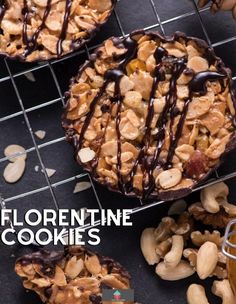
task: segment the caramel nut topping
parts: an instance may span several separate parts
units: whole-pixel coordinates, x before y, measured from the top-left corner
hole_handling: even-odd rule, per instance
[[[235,134],[235,127],[234,120],[236,104],[229,71],[224,66],[222,62],[204,42],[197,39],[187,37],[181,33],[177,33],[172,37],[164,37],[157,33],[147,33],[141,31],[132,33],[126,38],[121,39],[115,38],[108,39],[94,54],[91,61],[82,66],[78,76],[72,81],[68,98],[68,105],[63,118],[63,128],[73,130],[73,136],[68,136],[68,140],[74,145],[77,154],[86,151],[85,160],[77,157],[78,161],[84,168],[92,173],[93,177],[101,183],[106,185],[112,190],[121,192],[126,195],[131,195],[145,198],[155,198],[170,199],[179,197],[188,192],[210,173],[220,161],[223,155],[228,151],[229,143]],[[90,81],[98,77],[100,85],[95,89]],[[124,145],[132,147],[131,151],[123,151]]]
[[[116,0],[88,0],[84,1],[76,0],[29,0],[7,1],[1,1],[0,14],[0,26],[1,30],[0,41],[0,52],[10,57],[19,58],[24,61],[47,60],[56,57],[60,57],[80,47],[86,42],[90,40],[95,30],[106,22],[114,7]]]
[[[32,254],[24,256],[17,261],[15,267],[16,272],[23,280],[24,287],[34,291],[39,295],[42,301],[51,304],[61,304],[65,303],[78,304],[82,303],[87,304],[93,303],[96,304],[101,304],[102,289],[104,285],[114,288],[128,289],[130,286],[130,279],[129,275],[123,267],[118,263],[109,258],[100,256],[90,251],[83,247],[76,246],[66,247],[65,252],[50,252],[44,251],[36,252]]]

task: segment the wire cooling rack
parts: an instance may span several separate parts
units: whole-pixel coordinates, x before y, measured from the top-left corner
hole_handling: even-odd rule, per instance
[[[83,49],[66,56],[61,59],[48,62],[44,62],[32,67],[17,72],[13,72],[11,63],[7,58],[3,59],[7,74],[0,78],[0,85],[8,81],[12,84],[19,106],[19,111],[11,113],[0,118],[0,129],[2,123],[6,123],[11,124],[14,119],[23,115],[24,121],[32,141],[32,146],[26,149],[27,155],[35,152],[40,166],[41,166],[44,177],[44,185],[29,191],[24,191],[5,196],[4,187],[0,199],[0,204],[2,208],[12,208],[14,202],[25,198],[32,199],[37,194],[41,195],[42,201],[49,198],[44,196],[44,193],[48,193],[53,203],[53,207],[57,210],[61,207],[55,190],[69,183],[86,179],[90,181],[91,185],[91,190],[94,196],[94,201],[93,208],[104,209],[103,200],[99,198],[96,188],[89,174],[85,173],[77,174],[65,179],[61,179],[56,182],[52,182],[48,176],[46,170],[46,166],[42,156],[42,152],[45,148],[54,146],[57,144],[65,141],[65,137],[63,136],[39,144],[32,128],[32,123],[29,118],[31,114],[53,105],[61,107],[65,105],[64,93],[61,88],[58,76],[55,71],[58,64],[62,62],[66,64],[69,60],[79,56],[85,56],[89,58],[91,52],[100,45],[85,45]],[[34,72],[45,69],[49,70],[57,92],[57,97],[50,100],[47,100],[32,107],[25,107],[24,103],[24,99],[21,94],[17,80],[22,76],[31,77]],[[163,20],[160,14],[160,10],[157,6],[157,0],[145,0],[142,5],[150,5],[155,17],[155,22],[144,29],[149,30],[158,30],[166,35],[166,27],[171,24],[177,21],[184,22],[187,18],[196,17],[206,40],[211,47],[215,47],[224,46],[229,43],[236,41],[236,36],[232,36],[213,43],[210,38],[208,30],[203,21],[202,14],[208,11],[209,6],[199,10],[194,0],[185,0],[192,4],[192,9],[185,13]],[[230,172],[225,175],[221,175],[216,171],[213,177],[205,183],[193,190],[197,191],[209,185],[214,184],[220,181],[225,181],[236,177],[236,172]],[[145,203],[140,200],[136,200],[132,207],[133,214],[158,205],[163,201],[154,201]],[[127,34],[125,30],[117,9],[115,9],[113,15],[115,18],[121,37]],[[2,156],[0,163],[7,163],[8,158]],[[119,0],[119,4],[127,5],[127,0]],[[236,79],[236,75],[233,75],[234,82]]]

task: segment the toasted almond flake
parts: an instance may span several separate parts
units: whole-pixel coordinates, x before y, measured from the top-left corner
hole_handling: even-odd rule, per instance
[[[56,172],[56,170],[55,169],[45,168],[45,170],[47,174],[48,177],[52,177]],[[44,171],[42,170],[41,170],[42,172]]]
[[[30,81],[33,82],[37,81],[36,80],[32,72],[28,72],[23,75]]]
[[[19,159],[26,160],[27,156],[25,148],[19,145],[12,144],[12,145],[7,146],[4,151],[4,155],[8,158],[10,162],[14,162],[18,160]]]
[[[39,166],[37,164],[34,168],[35,172],[38,172],[39,170]]]
[[[39,139],[43,140],[45,138],[46,134],[47,133],[43,130],[39,130],[35,132],[35,134]]]
[[[86,163],[91,161],[95,156],[96,155],[94,151],[89,148],[85,148],[81,149],[78,153],[78,155],[82,163]]]
[[[6,167],[4,171],[3,176],[6,182],[9,183],[15,183],[22,177],[25,170],[25,166],[26,164],[24,160],[22,159],[18,159],[13,163],[9,163]]]
[[[75,194],[86,190],[90,188],[91,187],[91,183],[89,182],[78,182],[75,186],[73,193]]]

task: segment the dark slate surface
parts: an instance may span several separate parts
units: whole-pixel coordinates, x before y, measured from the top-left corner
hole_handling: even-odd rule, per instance
[[[189,283],[199,281],[195,276],[178,282],[165,282],[158,279],[154,273],[154,269],[146,264],[140,252],[139,243],[141,231],[148,226],[156,226],[171,204],[167,204],[150,209],[133,216],[134,227],[130,228],[101,228],[102,243],[95,249],[105,255],[112,256],[128,268],[133,278],[133,284],[137,301],[145,304],[170,303],[181,304],[186,303],[185,294]],[[36,304],[40,303],[36,295],[23,289],[20,281],[14,273],[14,262],[17,256],[34,249],[17,246],[9,247],[0,245],[0,285],[1,303],[8,304]],[[166,34],[170,35],[177,30],[183,31],[190,35],[205,38],[196,14],[170,22],[165,22],[179,15],[183,15],[193,10],[192,2],[187,0],[155,0],[156,5],[161,19],[164,23]],[[36,81],[31,83],[25,76],[16,77],[15,80],[25,107],[29,108],[59,97],[48,68],[43,68],[33,73]],[[51,179],[53,183],[63,180],[82,172],[80,167],[74,164],[71,147],[64,141],[41,149],[41,154],[46,167],[58,169],[56,173]],[[151,26],[157,22],[149,0],[121,0],[117,6],[117,12],[120,18],[125,34],[135,29]],[[59,102],[45,108],[28,113],[28,117],[34,131],[42,129],[47,131],[47,136],[43,141],[37,140],[39,144],[64,136],[60,126],[61,103]],[[40,163],[34,151],[28,154],[27,169],[22,180],[15,185],[6,185],[0,173],[0,192],[7,198],[45,186],[46,182],[42,174],[34,172],[34,167]],[[26,148],[32,147],[32,142],[22,115],[0,123],[0,158],[3,157],[3,151],[6,146],[13,143],[22,145]],[[229,13],[220,13],[214,16],[207,11],[202,14],[203,21],[207,27],[209,36],[213,43],[232,37],[236,33],[235,24]],[[95,198],[91,190],[75,195],[72,192],[76,181],[72,181],[55,189],[55,194],[61,208],[74,208],[78,209],[85,206],[92,208],[97,207]],[[8,208],[17,208],[21,214],[31,208],[53,208],[53,201],[48,190],[7,203]],[[85,55],[81,55],[54,65],[62,90],[65,91],[68,87],[69,80],[76,72],[79,66],[85,59]],[[1,101],[0,110],[0,117],[14,113],[20,110],[11,82],[7,80],[0,82]],[[111,193],[97,185],[98,192],[104,208],[133,207],[137,206],[137,200],[129,200],[117,194]],[[236,62],[235,58],[236,40],[221,46],[216,47],[216,52],[232,69],[236,76]],[[114,14],[91,44],[100,43],[103,39],[113,35],[121,35]],[[236,160],[232,152],[220,170],[224,174],[231,172],[236,168]],[[22,64],[10,61],[9,65],[13,73],[20,72],[35,64]],[[207,292],[211,304],[221,302],[210,294],[211,279],[207,283]],[[0,59],[0,74],[1,78],[8,75],[3,59]],[[230,181],[232,202],[235,196],[234,181]],[[0,164],[0,172],[6,167],[6,162]]]

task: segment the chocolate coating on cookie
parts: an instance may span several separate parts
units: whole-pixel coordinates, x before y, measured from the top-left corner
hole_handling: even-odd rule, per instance
[[[55,252],[41,251],[24,256],[17,260],[15,268],[17,274],[23,278],[23,284],[25,288],[35,291],[40,297],[42,301],[51,304],[62,304],[67,303],[76,304],[85,303],[102,304],[102,288],[113,288],[128,289],[130,286],[130,278],[129,274],[121,265],[110,258],[103,257],[83,247],[77,246],[68,246],[64,252]]]
[[[7,0],[1,0],[0,5],[0,53],[13,58],[18,58],[24,61],[47,60],[53,58],[58,58],[77,49],[90,40],[101,25],[106,22],[114,7],[116,0],[87,0],[83,1],[79,0],[21,0],[17,1]]]
[[[235,146],[235,97],[232,87],[231,73],[204,41],[177,33],[172,37],[164,37],[158,33],[149,33],[138,31],[123,39],[113,38],[106,41],[80,70],[78,76],[72,80],[65,113],[63,117],[63,126],[66,130],[67,138],[74,146],[76,159],[97,181],[113,190],[118,191],[128,196],[137,196],[143,198],[151,198],[172,199],[186,195],[218,166],[224,154]]]

